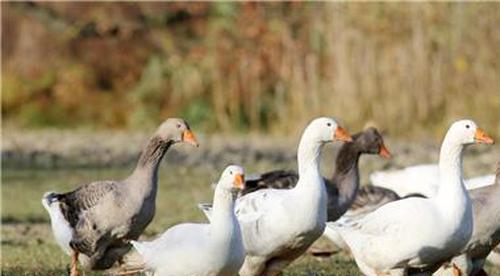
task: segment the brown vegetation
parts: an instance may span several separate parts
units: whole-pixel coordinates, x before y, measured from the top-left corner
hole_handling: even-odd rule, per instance
[[[359,129],[368,121],[374,121],[395,135],[423,134],[430,130],[435,138],[442,136],[444,127],[452,120],[463,117],[473,117],[485,128],[500,135],[500,28],[500,6],[496,3],[197,3],[6,3],[2,2],[2,92],[2,114],[7,122],[23,126],[67,126],[120,127],[154,125],[166,116],[183,116],[198,127],[210,131],[254,130],[286,133],[318,114],[338,115],[351,129]]]

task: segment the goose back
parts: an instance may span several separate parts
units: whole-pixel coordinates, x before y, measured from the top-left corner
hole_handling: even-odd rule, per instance
[[[69,248],[80,253],[80,262],[85,266],[91,269],[100,270],[109,268],[131,248],[127,240],[137,239],[154,217],[159,165],[166,152],[172,144],[182,141],[186,133],[191,143],[196,144],[196,140],[190,131],[188,125],[181,119],[172,118],[166,120],[149,140],[142,152],[135,168],[131,175],[123,181],[97,181],[82,186],[73,191],[65,193],[46,193],[42,200],[43,205],[49,212],[54,233],[59,244],[67,252]],[[71,239],[66,247],[68,232],[71,232]],[[62,224],[59,226],[53,224]]]

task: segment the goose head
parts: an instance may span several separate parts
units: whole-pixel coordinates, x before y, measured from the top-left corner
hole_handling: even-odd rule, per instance
[[[190,144],[196,147],[199,145],[196,139],[194,133],[190,129],[189,125],[185,120],[178,118],[169,118],[162,123],[159,127],[156,132],[156,136],[158,136],[164,143],[171,142],[175,143],[184,142]]]
[[[453,142],[458,144],[467,145],[478,143],[493,144],[494,140],[489,136],[480,128],[477,125],[474,121],[470,120],[461,120],[453,123],[449,129],[446,135],[446,139],[448,139]]]
[[[322,143],[327,143],[336,140],[348,142],[352,142],[352,138],[346,130],[338,125],[338,124],[334,119],[326,117],[321,117],[313,120],[307,127],[304,133],[316,141]]]
[[[227,167],[226,168],[221,175],[221,176],[217,185],[219,187],[225,190],[232,192],[237,192],[243,189],[244,187],[244,170],[242,167],[235,165],[231,165]]]
[[[362,153],[373,154],[377,154],[385,158],[390,159],[392,156],[390,152],[385,145],[383,139],[382,135],[379,133],[377,129],[373,127],[370,127],[365,130],[357,134],[353,135],[353,142],[359,149]]]

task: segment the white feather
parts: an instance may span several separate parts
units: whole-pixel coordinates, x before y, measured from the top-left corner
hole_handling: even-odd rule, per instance
[[[200,203],[197,205],[200,210],[203,211],[204,214],[210,223],[211,220],[212,206],[212,204],[211,203]]]
[[[399,170],[395,170],[379,171],[375,172],[370,175],[370,180],[373,185],[383,187],[392,190],[402,197],[412,194],[418,193],[428,197],[432,197],[436,195],[440,182],[439,169],[437,164],[425,164],[412,166]],[[464,184],[468,190],[474,189],[490,185],[495,182],[495,175],[491,174],[465,180]]]
[[[42,199],[42,203],[44,207],[50,215],[52,231],[57,242],[66,254],[71,254],[72,250],[69,244],[72,238],[73,231],[68,222],[64,217],[62,213],[60,208],[60,204],[58,201],[50,202],[47,196],[52,193],[47,192]]]

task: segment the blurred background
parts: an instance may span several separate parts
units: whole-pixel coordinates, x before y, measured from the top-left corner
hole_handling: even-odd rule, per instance
[[[373,155],[360,158],[361,182],[367,185],[369,172],[437,161],[440,142],[450,122],[465,117],[472,118],[498,141],[500,135],[500,5],[496,3],[225,3],[9,2],[2,1],[1,89],[2,125],[2,275],[64,275],[69,261],[56,244],[51,234],[49,218],[39,201],[45,191],[68,191],[93,180],[122,179],[130,173],[145,142],[157,126],[167,117],[184,117],[201,140],[199,149],[179,145],[170,149],[160,169],[157,215],[145,233],[148,240],[177,222],[205,220],[195,203],[211,201],[211,182],[216,180],[222,168],[231,162],[243,165],[249,174],[274,169],[296,169],[296,146],[303,128],[314,116],[334,116],[353,134],[367,125],[374,125],[385,131],[384,140],[395,157],[389,162]],[[306,256],[287,269],[284,275],[360,275],[354,263],[345,253],[322,261]],[[464,164],[466,177],[492,173],[500,156],[500,147],[496,146],[473,146],[466,153]],[[339,143],[326,147],[322,167],[325,177],[332,174]],[[488,266],[491,276],[500,272]]]
[[[368,121],[375,122],[395,136],[440,138],[450,121],[464,117],[474,118],[492,133],[500,134],[500,12],[496,3],[417,3],[411,4],[381,3],[81,3],[2,3],[3,30],[2,45],[2,112],[4,125],[26,128],[60,127],[65,128],[134,129],[157,125],[167,116],[183,116],[197,129],[207,132],[254,132],[284,134],[320,114],[337,116],[351,129],[360,129]]]

